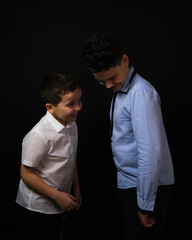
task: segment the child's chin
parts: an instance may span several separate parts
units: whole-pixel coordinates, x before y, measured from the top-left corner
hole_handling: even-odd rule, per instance
[[[71,117],[70,121],[68,122],[75,122],[77,119],[77,117]]]

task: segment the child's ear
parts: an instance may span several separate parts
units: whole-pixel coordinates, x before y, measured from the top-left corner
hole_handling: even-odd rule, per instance
[[[127,55],[125,54],[124,53],[122,59],[125,65],[128,66],[129,66],[129,59]]]
[[[54,110],[52,104],[47,103],[45,106],[48,112],[52,114],[54,113]]]

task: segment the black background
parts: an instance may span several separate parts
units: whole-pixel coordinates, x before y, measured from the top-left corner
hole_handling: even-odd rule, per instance
[[[113,33],[122,43],[131,61],[137,72],[153,84],[161,96],[163,117],[174,164],[176,181],[174,191],[171,198],[165,239],[171,236],[183,237],[188,235],[189,228],[190,194],[190,178],[191,108],[190,90],[191,86],[191,57],[190,48],[191,42],[190,7],[175,1],[149,5],[131,4],[127,1],[109,2],[90,1],[85,3],[81,2],[61,1],[26,1],[20,2],[16,1],[10,2],[0,8],[1,14],[1,70],[0,76],[1,96],[1,175],[1,195],[0,200],[1,212],[0,217],[3,234],[7,234],[7,240],[13,236],[16,240],[19,217],[14,215],[14,203],[18,186],[21,149],[21,143],[24,136],[46,112],[40,98],[39,89],[42,79],[49,73],[62,71],[68,69],[83,82],[83,107],[77,122],[79,130],[78,164],[83,201],[82,208],[76,213],[72,213],[68,218],[66,230],[66,239],[74,239],[78,236],[84,239],[121,239],[121,226],[118,202],[116,198],[116,173],[111,157],[109,135],[109,122],[108,115],[111,96],[111,92],[99,86],[81,62],[80,53],[83,43],[90,34],[99,31]]]

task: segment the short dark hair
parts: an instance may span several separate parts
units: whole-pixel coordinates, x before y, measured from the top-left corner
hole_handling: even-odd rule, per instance
[[[109,68],[117,66],[121,62],[122,56],[124,53],[124,51],[121,45],[118,40],[109,34],[107,33],[95,33],[87,39],[87,40],[84,44],[81,54],[82,60],[85,66],[93,73],[99,72],[101,71],[108,70]]]
[[[81,88],[80,82],[69,73],[52,73],[44,79],[41,85],[41,97],[45,104],[48,103],[49,103],[55,106],[62,100],[61,97],[61,96],[73,91],[77,88]]]

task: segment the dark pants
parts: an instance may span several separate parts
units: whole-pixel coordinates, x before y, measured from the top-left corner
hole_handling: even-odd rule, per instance
[[[160,186],[158,188],[155,205],[154,212],[153,214],[155,218],[155,223],[151,228],[147,228],[142,225],[138,217],[138,212],[137,199],[136,188],[124,189],[118,189],[119,198],[121,207],[124,227],[124,240],[161,240],[162,238],[165,226],[167,209],[168,207],[168,203],[170,196],[172,188],[172,186]]]
[[[63,218],[63,214],[45,214],[32,211],[26,209],[17,204],[15,214],[16,212],[15,219],[17,218],[17,225],[19,229],[19,240],[44,240],[42,239],[51,240],[60,240],[62,222]]]

